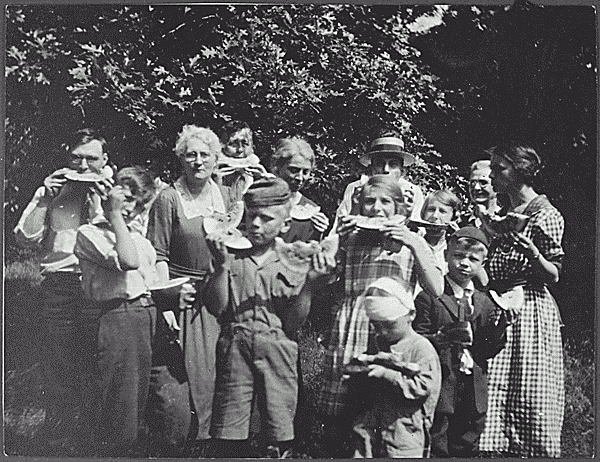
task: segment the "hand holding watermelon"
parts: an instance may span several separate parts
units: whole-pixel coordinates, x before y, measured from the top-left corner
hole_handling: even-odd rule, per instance
[[[310,217],[312,224],[316,231],[321,234],[325,232],[329,226],[329,220],[325,214],[321,212],[318,212]]]
[[[206,242],[209,249],[213,257],[216,269],[218,268],[222,268],[227,260],[229,253],[225,244],[225,240],[223,235],[219,233],[211,233],[206,236]]]
[[[336,267],[336,263],[335,256],[330,253],[325,253],[322,251],[320,251],[312,256],[312,267],[309,271],[307,276],[310,281],[313,281],[323,276],[329,275],[334,271]]]

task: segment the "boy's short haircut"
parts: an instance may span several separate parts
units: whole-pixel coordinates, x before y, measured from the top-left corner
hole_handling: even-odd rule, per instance
[[[251,138],[252,136],[252,131],[247,123],[239,120],[232,120],[223,125],[219,133],[219,137],[220,141],[223,145],[226,145],[230,137],[236,133],[242,130],[248,130]]]
[[[252,208],[274,206],[279,205],[290,204],[291,192],[288,184],[283,179],[276,177],[271,178],[262,178],[254,182],[243,196],[246,208]]]
[[[432,201],[436,200],[441,203],[452,208],[453,212],[453,220],[457,217],[461,209],[462,203],[459,197],[450,190],[445,189],[443,190],[438,190],[434,191],[427,195],[424,201],[423,205],[421,209],[421,218],[422,218],[427,208]]]
[[[275,146],[275,149],[271,157],[271,167],[276,170],[280,168],[288,162],[295,155],[299,155],[310,162],[312,168],[314,168],[315,162],[315,157],[313,149],[308,142],[301,138],[297,137],[291,137],[289,138],[282,138],[278,140]]]
[[[472,249],[483,253],[484,258],[487,257],[489,243],[487,238],[483,232],[479,229],[471,226],[461,228],[451,235],[448,244],[448,248],[455,246],[459,243],[464,244],[468,250]]]
[[[129,187],[132,194],[136,199],[136,203],[140,205],[147,204],[153,198],[156,193],[156,185],[152,176],[147,170],[139,166],[133,166],[131,167],[126,167],[118,171],[115,180],[116,184]]]
[[[460,237],[452,240],[448,243],[448,248],[457,246],[459,244],[463,244],[467,250],[472,250],[478,252],[482,254],[485,259],[488,253],[488,248],[479,241],[468,237]]]
[[[78,147],[96,140],[100,142],[102,147],[103,154],[108,155],[108,147],[106,139],[102,136],[95,130],[91,128],[83,128],[73,133],[68,137],[67,141],[64,146],[67,150],[70,153]]]

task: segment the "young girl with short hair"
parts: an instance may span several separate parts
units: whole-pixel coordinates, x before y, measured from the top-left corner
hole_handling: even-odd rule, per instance
[[[366,352],[374,343],[374,333],[361,302],[360,296],[370,283],[381,277],[389,277],[400,283],[412,295],[418,279],[421,286],[434,296],[441,295],[443,288],[443,278],[440,270],[436,267],[433,255],[424,239],[412,231],[399,219],[386,224],[376,231],[366,230],[357,227],[357,216],[342,217],[338,229],[340,240],[340,266],[342,273],[340,293],[344,294],[340,304],[334,304],[333,323],[329,344],[326,351],[322,386],[318,398],[318,411],[322,414],[326,432],[326,440],[336,445],[329,455],[333,457],[347,457],[350,446],[343,448],[351,433],[350,426],[356,410],[348,400],[348,387],[343,378],[343,369],[352,359]],[[369,217],[379,217],[383,220],[406,214],[400,186],[386,175],[375,175],[368,180],[359,195],[359,200],[361,215]]]

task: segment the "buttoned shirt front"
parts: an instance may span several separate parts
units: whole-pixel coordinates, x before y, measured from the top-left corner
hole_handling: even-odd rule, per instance
[[[272,249],[266,259],[261,264],[247,250],[237,253],[232,260],[229,272],[230,290],[230,309],[227,313],[228,321],[245,325],[255,331],[261,332],[274,328],[282,328],[282,320],[285,310],[294,310],[306,278],[306,273],[291,270],[283,264],[276,249]]]
[[[47,193],[42,185],[36,191],[32,199],[25,209],[14,231],[17,243],[24,247],[34,247],[42,244],[40,264],[42,275],[57,272],[72,272],[79,273],[80,270],[77,257],[72,253],[75,245],[78,224],[74,228],[62,229],[55,229],[52,225],[52,216],[55,212],[53,205],[56,201],[56,197],[49,206],[43,226],[35,233],[27,234],[24,229],[26,221]],[[86,205],[90,209],[86,212],[90,218],[103,215],[103,213],[98,196],[93,196],[92,200],[88,200]]]
[[[75,254],[79,259],[82,272],[82,279],[84,294],[90,299],[97,301],[106,301],[119,298],[131,300],[147,293],[150,286],[158,281],[158,275],[156,269],[156,252],[148,240],[136,231],[130,233],[132,239],[138,255],[139,268],[132,270],[122,270],[116,248],[116,236],[106,221],[105,221],[81,226],[78,231],[75,247]]]

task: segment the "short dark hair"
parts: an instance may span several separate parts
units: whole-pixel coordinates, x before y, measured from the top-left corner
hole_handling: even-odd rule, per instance
[[[144,168],[140,166],[124,167],[116,173],[116,184],[129,187],[132,194],[135,197],[138,204],[143,205],[151,201],[156,193],[156,186],[150,173]]]
[[[252,136],[252,131],[247,123],[242,121],[236,120],[231,120],[222,126],[219,134],[219,138],[222,144],[226,144],[231,136],[236,133],[247,128]]]
[[[509,141],[498,145],[489,150],[488,152],[499,156],[511,163],[517,173],[520,174],[526,183],[530,183],[534,181],[538,175],[542,167],[542,161],[540,157],[532,147],[518,142]]]
[[[70,135],[66,143],[66,148],[69,153],[76,149],[76,148],[80,146],[88,143],[94,140],[101,142],[102,150],[103,154],[108,155],[108,145],[104,137],[100,135],[97,131],[91,128],[84,128],[79,130],[78,130]]]

